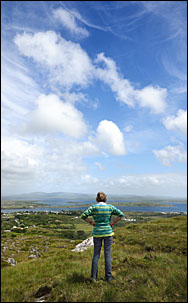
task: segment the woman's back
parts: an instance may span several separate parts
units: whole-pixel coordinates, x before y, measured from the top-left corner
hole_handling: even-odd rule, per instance
[[[125,215],[118,209],[114,206],[103,202],[99,202],[99,203],[93,205],[86,210],[82,215],[82,219],[84,219],[88,217],[89,216],[93,216],[95,223],[95,224],[92,235],[95,237],[99,237],[110,236],[114,235],[113,229],[112,228],[110,224],[111,218],[112,215],[123,216]]]

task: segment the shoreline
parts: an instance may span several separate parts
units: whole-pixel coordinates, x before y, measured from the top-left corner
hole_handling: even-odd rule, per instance
[[[21,212],[40,211],[46,212],[53,211],[76,211],[78,210],[83,211],[95,203],[92,202],[83,204],[82,202],[64,202],[63,205],[50,205],[45,203],[41,203],[40,201],[18,201],[8,200],[2,202],[1,209],[1,213]],[[167,213],[174,212],[187,213],[187,203],[179,203],[161,202],[146,202],[148,201],[142,202],[126,202],[119,201],[111,203],[116,207],[120,208],[123,211],[128,212],[126,211],[145,212],[160,212],[158,213],[167,212]],[[109,201],[107,204],[111,204]]]
[[[5,215],[18,213],[27,214],[32,212],[35,213],[39,213],[39,212],[48,214],[49,213],[53,213],[57,214],[61,213],[65,213],[80,212],[84,211],[80,209],[68,209],[54,210],[48,209],[42,210],[38,210],[37,208],[35,209],[16,209],[11,209],[9,210],[7,209],[3,211],[1,211],[1,215]],[[151,210],[127,210],[122,212],[129,213],[143,214],[150,213],[163,215],[174,214],[183,215],[187,215],[187,211],[166,211],[168,212],[163,211],[155,210],[157,211]]]
[[[95,203],[80,204],[78,201],[75,205],[74,203],[76,202],[67,202],[66,204],[62,205],[53,205],[36,203],[38,202],[30,203],[29,201],[24,203],[25,202],[20,203],[20,201],[17,201],[12,204],[14,205],[6,205],[5,207],[5,203],[1,208],[2,210],[11,209],[24,209],[29,208],[33,209],[38,208],[46,208],[44,207],[51,208],[78,208],[83,207],[87,208]],[[173,207],[173,203],[171,204],[167,202],[157,202],[159,203],[153,202],[113,202],[112,204],[115,206],[120,206],[143,207]],[[16,202],[18,202],[17,205],[16,204],[15,206]],[[111,204],[110,202],[106,204]],[[68,205],[71,203],[72,205]],[[187,203],[183,203],[181,204],[185,204]]]

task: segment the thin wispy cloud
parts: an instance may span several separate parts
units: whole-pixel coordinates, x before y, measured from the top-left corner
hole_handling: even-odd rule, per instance
[[[187,45],[187,16],[186,12],[187,6],[186,2],[184,1],[175,2],[175,6],[171,1],[165,2],[167,1],[142,1],[142,4],[147,13],[151,13],[155,16],[161,19],[161,24],[163,24],[163,35],[161,41],[163,44],[166,50],[161,56],[161,61],[163,65],[167,72],[175,78],[180,81],[177,85],[176,91],[178,91],[178,87],[180,87],[179,92],[182,93],[182,87],[184,87],[183,92],[185,92],[185,88],[187,79],[187,57],[186,53]],[[165,47],[168,43],[169,47]]]
[[[74,14],[71,12],[61,8],[58,9],[53,11],[53,14],[55,18],[56,19],[64,26],[73,34],[77,35],[81,37],[87,37],[89,36],[89,32],[84,28],[78,25]],[[81,17],[77,14],[77,18],[78,20],[78,15],[80,20],[80,18]]]
[[[109,29],[109,27],[101,26],[92,22],[88,20],[82,16],[81,15],[78,11],[79,10],[74,9],[72,10],[67,7],[61,0],[60,3],[60,4],[63,9],[61,8],[59,9],[65,11],[71,16],[72,19],[73,17],[75,23],[76,21],[75,22],[76,18],[78,20],[83,24],[91,28],[92,28],[104,31],[108,31]],[[86,35],[89,35],[89,32],[87,31]],[[94,4],[93,8],[95,9],[96,7]]]

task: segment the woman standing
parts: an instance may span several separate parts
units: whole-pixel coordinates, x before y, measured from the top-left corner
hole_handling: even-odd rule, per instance
[[[94,282],[97,280],[98,268],[98,262],[100,257],[100,253],[103,240],[104,244],[105,268],[105,280],[109,282],[109,281],[113,280],[112,274],[111,263],[111,250],[113,239],[114,232],[112,228],[114,224],[118,222],[125,215],[121,211],[112,205],[106,203],[108,197],[102,192],[98,192],[97,195],[96,200],[98,203],[93,205],[83,212],[81,218],[85,220],[94,226],[93,232],[92,234],[94,242],[94,253],[92,261],[91,274],[91,278]],[[117,215],[118,217],[111,222],[111,215]],[[89,219],[88,216],[93,216],[94,222]]]

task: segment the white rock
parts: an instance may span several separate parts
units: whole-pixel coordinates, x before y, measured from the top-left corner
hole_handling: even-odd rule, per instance
[[[94,245],[93,242],[93,237],[91,237],[78,244],[76,246],[72,251],[79,252],[81,252],[88,249],[89,247]]]
[[[33,254],[28,257],[29,258],[37,258],[37,256]]]
[[[17,263],[14,258],[8,258],[8,263],[9,263],[14,266],[17,264]]]

